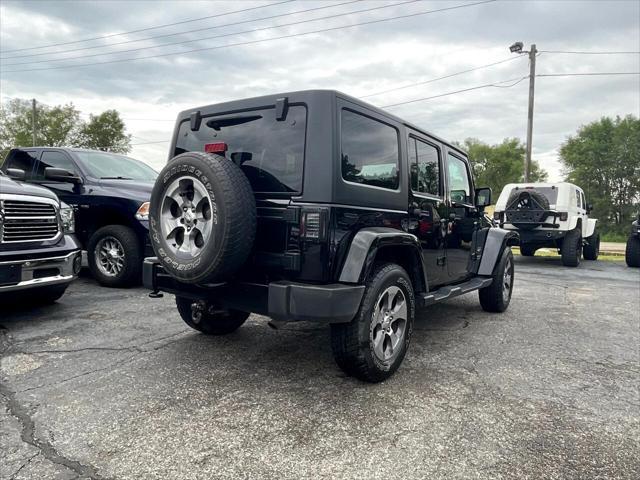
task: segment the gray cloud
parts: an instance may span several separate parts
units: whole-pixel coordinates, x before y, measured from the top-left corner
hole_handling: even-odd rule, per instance
[[[425,80],[509,57],[507,46],[514,41],[536,42],[540,50],[640,50],[640,4],[636,2],[545,1],[539,2],[498,1],[494,3],[389,22],[243,46],[144,60],[72,69],[16,73],[6,63],[44,59],[40,57],[6,60],[0,62],[0,92],[3,97],[36,98],[51,105],[73,101],[85,114],[115,107],[123,113],[135,143],[169,139],[176,112],[191,106],[256,95],[309,88],[335,88],[357,96]],[[0,8],[0,47],[3,51],[109,34],[266,4],[268,2],[149,2],[145,1],[59,2],[4,2]],[[556,150],[580,125],[606,115],[640,114],[639,77],[538,78],[534,132],[534,154],[555,178],[559,173]],[[479,90],[391,108],[392,112],[447,138],[461,140],[470,136],[497,143],[506,137],[525,137],[527,81],[512,88]],[[145,51],[90,58],[87,62],[174,52],[255,40],[462,4],[463,0],[420,2],[329,20],[183,45],[158,47]],[[371,103],[384,105],[527,75],[527,59],[523,59],[426,85],[368,98]],[[640,71],[640,55],[601,56],[544,54],[538,58],[538,72]],[[308,13],[141,43],[124,44],[113,49],[127,49],[250,29],[378,6],[384,2],[365,1]],[[243,13],[115,38],[120,41],[226,23],[330,4],[318,1],[299,1]],[[138,145],[132,153],[158,167],[166,160],[166,144]],[[7,57],[41,51],[6,53]],[[63,50],[88,44],[57,47]],[[89,44],[107,44],[113,39]],[[104,50],[87,50],[86,55]]]

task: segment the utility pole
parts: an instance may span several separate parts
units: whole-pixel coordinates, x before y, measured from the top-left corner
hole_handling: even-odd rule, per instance
[[[32,142],[34,147],[36,146],[36,98],[32,99]]]
[[[525,183],[529,182],[530,171],[531,167],[532,143],[533,118],[534,102],[535,80],[536,55],[537,53],[536,45],[532,44],[530,48],[529,55],[530,70],[529,83],[528,115],[527,135],[526,146],[526,152],[524,168],[524,181]]]

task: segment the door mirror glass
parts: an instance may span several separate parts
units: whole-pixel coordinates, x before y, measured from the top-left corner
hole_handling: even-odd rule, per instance
[[[466,203],[466,200],[467,196],[465,190],[451,190],[450,194],[450,198],[452,202],[461,204]]]
[[[15,168],[8,168],[6,171],[7,175],[11,178],[15,180],[21,181],[25,181],[26,179],[26,173],[24,170]]]
[[[47,167],[44,172],[45,181],[47,180],[77,184],[83,183],[80,177],[76,176],[71,172],[63,168]]]
[[[491,204],[491,189],[487,187],[477,188],[475,192],[475,201],[476,207],[485,207]]]

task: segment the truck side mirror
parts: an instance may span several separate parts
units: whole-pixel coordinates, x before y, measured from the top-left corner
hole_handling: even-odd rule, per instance
[[[589,215],[593,209],[593,204],[589,203],[587,203],[586,207],[586,211]]]
[[[477,188],[475,192],[475,205],[479,208],[483,208],[491,204],[491,196],[492,192],[489,187],[483,187],[481,188]]]
[[[26,173],[24,170],[20,169],[12,168],[8,168],[6,171],[7,175],[11,178],[15,180],[21,181],[25,181],[26,179]]]
[[[61,168],[49,167],[45,167],[44,174],[45,180],[48,180],[60,182],[64,182],[76,184],[83,184],[82,179],[74,174],[68,170]]]

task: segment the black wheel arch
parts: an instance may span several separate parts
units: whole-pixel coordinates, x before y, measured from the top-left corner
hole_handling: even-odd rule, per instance
[[[520,245],[520,237],[518,233],[510,230],[495,227],[488,229],[485,242],[482,251],[482,256],[476,274],[490,276],[494,274],[495,269],[499,262],[503,251],[507,247]]]
[[[385,227],[366,227],[357,232],[351,242],[339,275],[339,281],[345,283],[353,283],[360,284],[364,283],[372,271],[375,264],[381,261],[395,263],[403,267],[411,278],[415,294],[428,291],[428,279],[422,259],[420,241],[412,234]]]

